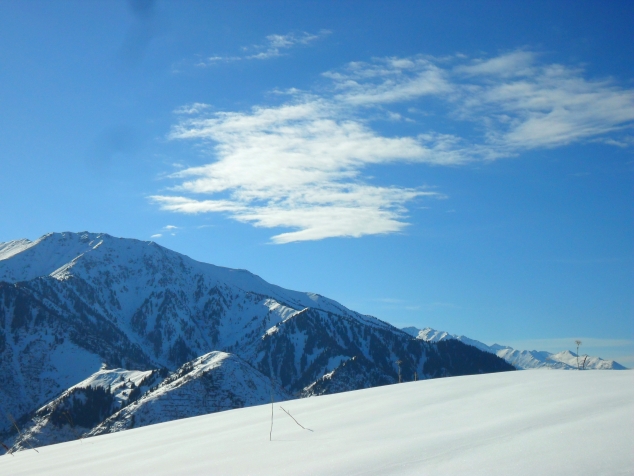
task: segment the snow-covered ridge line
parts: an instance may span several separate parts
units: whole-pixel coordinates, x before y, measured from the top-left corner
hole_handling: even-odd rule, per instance
[[[120,369],[101,369],[83,381],[67,389],[47,404],[36,411],[34,415],[22,428],[21,434],[15,436],[12,442],[12,451],[19,451],[35,446],[43,446],[81,438],[83,433],[89,431],[92,427],[90,419],[96,417],[97,423],[116,409],[123,408],[148,390],[149,386],[157,380],[158,371],[133,371]]]
[[[197,273],[214,276],[216,280],[228,283],[245,292],[255,292],[272,297],[288,307],[315,308],[328,312],[361,316],[335,301],[315,293],[291,291],[269,283],[258,276],[246,270],[228,268],[200,262],[150,241],[114,237],[106,233],[75,232],[49,233],[34,241],[23,239],[0,244],[0,280],[11,282],[27,281],[39,277],[52,276],[58,279],[67,279],[71,274],[86,278],[86,270],[80,264],[102,258],[104,254],[109,256],[113,266],[126,266],[125,257],[141,252],[149,257],[159,254],[182,267],[188,268],[190,274]],[[371,316],[362,316],[370,324],[384,326],[388,324]]]
[[[492,353],[505,360],[518,369],[522,370],[529,369],[544,368],[570,370],[577,370],[577,362],[583,363],[585,355],[578,356],[574,352],[567,350],[557,353],[551,353],[546,351],[526,350],[517,350],[510,347],[497,344],[489,346],[479,341],[461,335],[451,334],[445,331],[440,331],[427,327],[422,330],[411,326],[401,329],[419,340],[430,342],[438,342],[446,340],[457,340],[486,352]],[[591,370],[626,370],[624,366],[612,360],[604,360],[599,357],[587,356],[583,368]]]
[[[75,439],[74,432],[111,431],[261,403],[270,399],[270,387],[279,388],[275,393],[301,398],[397,383],[402,376],[403,381],[480,373],[511,371],[515,369],[497,356],[453,342],[429,343],[421,340],[413,342],[406,333],[379,319],[361,314],[319,294],[294,291],[270,284],[252,273],[202,263],[151,242],[113,237],[103,233],[52,233],[32,242],[24,240],[4,245],[0,268],[0,399],[4,410],[13,414],[39,444]],[[159,376],[141,402],[141,389],[128,378],[120,391],[110,385],[76,386],[78,381],[107,381],[105,368],[121,368],[120,372],[137,371]],[[199,360],[213,352],[225,353],[220,365],[197,371]],[[0,418],[0,439],[6,443],[16,437],[9,422]],[[223,398],[196,400],[209,391]],[[184,378],[178,382],[171,380],[175,374]]]

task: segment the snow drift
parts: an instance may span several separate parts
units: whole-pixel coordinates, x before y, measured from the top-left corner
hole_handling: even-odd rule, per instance
[[[633,372],[513,372],[428,380],[297,400],[275,404],[273,441],[269,441],[271,405],[265,405],[192,418],[40,448],[38,454],[31,450],[0,457],[0,473],[15,475],[181,474],[280,475],[315,474],[344,475],[526,475],[547,474],[582,476],[634,474],[632,453],[634,405]],[[314,431],[305,431],[280,409],[281,405],[303,425]]]

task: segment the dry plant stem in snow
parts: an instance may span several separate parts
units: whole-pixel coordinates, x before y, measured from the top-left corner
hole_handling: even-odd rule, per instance
[[[271,389],[271,417],[270,436],[269,441],[272,441],[273,420],[274,404],[273,389],[272,382],[273,381],[270,381]]]
[[[281,409],[295,421],[297,425],[306,430],[309,431],[313,432],[313,430],[305,427],[298,422],[289,412],[282,407],[280,405],[280,409]]]
[[[76,431],[74,427],[74,423],[72,421],[70,414],[67,412],[63,412],[63,414],[69,422],[71,430],[80,441],[83,445],[83,435],[81,435]]]
[[[4,449],[5,448],[7,454],[12,454],[10,455],[14,456],[11,450],[4,442],[0,442],[0,443]]]
[[[7,416],[16,429],[18,433],[19,437],[23,436],[22,435],[17,424],[17,423],[13,417],[10,413],[7,413]],[[40,452],[28,442],[28,437],[24,438],[24,442],[32,449],[38,453]]]
[[[577,361],[577,365],[579,371],[580,370],[579,361],[579,347],[582,343],[581,340],[575,340],[575,343],[577,347],[577,353],[576,351],[577,357],[576,356]]]

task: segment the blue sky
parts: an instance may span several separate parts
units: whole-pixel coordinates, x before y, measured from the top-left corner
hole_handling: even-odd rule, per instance
[[[573,338],[582,338],[586,352],[634,366],[634,192],[634,74],[634,5],[630,2],[398,2],[140,2],[0,2],[0,241],[38,237],[50,231],[93,231],[154,241],[200,260],[251,271],[286,288],[317,292],[400,326],[429,326],[493,343],[555,351],[571,348]]]

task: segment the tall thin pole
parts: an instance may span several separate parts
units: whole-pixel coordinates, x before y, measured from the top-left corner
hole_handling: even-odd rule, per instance
[[[272,441],[272,435],[274,411],[274,404],[273,389],[272,382],[270,379],[271,405],[271,417],[270,436],[270,440],[268,441]]]

